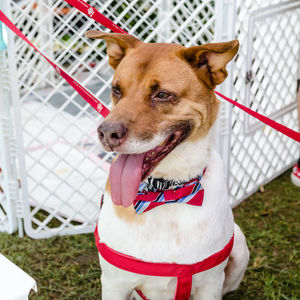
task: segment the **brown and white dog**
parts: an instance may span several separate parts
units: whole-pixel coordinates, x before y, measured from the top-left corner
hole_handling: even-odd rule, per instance
[[[193,276],[191,295],[191,299],[221,299],[224,294],[237,288],[241,281],[249,260],[249,253],[244,236],[239,227],[234,223],[232,211],[228,199],[221,159],[212,148],[214,125],[219,111],[219,103],[214,94],[215,86],[223,82],[227,75],[225,66],[237,53],[239,45],[237,40],[224,43],[209,44],[187,48],[182,45],[158,43],[144,43],[132,36],[123,34],[106,33],[92,30],[86,33],[87,37],[106,40],[109,63],[115,71],[111,92],[113,107],[111,112],[98,128],[99,138],[105,149],[119,153],[119,157],[112,166],[98,223],[98,231],[102,241],[114,250],[144,261],[163,263],[194,264],[221,250],[228,243],[234,231],[234,245],[229,258],[213,268]],[[136,196],[141,181],[145,181],[149,176],[182,182],[186,182],[198,176],[206,167],[206,171],[201,181],[205,191],[202,207],[178,203],[162,205],[142,214],[137,214],[132,204]],[[102,300],[129,299],[136,288],[140,289],[147,298],[154,300],[173,299],[177,278],[140,275],[122,270],[108,263],[99,255],[102,272]]]

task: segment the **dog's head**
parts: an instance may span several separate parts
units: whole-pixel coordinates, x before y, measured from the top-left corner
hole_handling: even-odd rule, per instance
[[[115,70],[111,91],[111,97],[113,104],[113,108],[111,112],[98,128],[99,139],[106,150],[121,153],[117,161],[112,165],[111,174],[118,174],[110,177],[111,181],[116,181],[120,182],[120,177],[133,176],[136,178],[135,183],[127,182],[128,186],[133,184],[136,193],[137,184],[144,178],[149,175],[158,163],[164,158],[179,144],[186,140],[198,139],[206,135],[216,119],[219,105],[213,91],[216,85],[224,81],[227,75],[225,66],[237,53],[239,44],[237,40],[225,43],[209,44],[187,48],[177,44],[149,43],[144,43],[132,36],[124,34],[108,33],[93,30],[86,33],[86,37],[104,39],[107,44],[107,51],[109,58],[109,63]],[[117,181],[115,177],[119,177]]]

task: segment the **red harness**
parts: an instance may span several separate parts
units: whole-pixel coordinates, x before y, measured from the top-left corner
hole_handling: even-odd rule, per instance
[[[123,254],[112,249],[100,241],[97,226],[95,227],[95,237],[97,249],[103,258],[109,263],[121,269],[131,272],[144,275],[170,277],[177,277],[177,285],[174,300],[188,300],[191,293],[192,279],[192,275],[208,270],[222,263],[230,255],[233,245],[234,235],[222,250],[213,254],[200,262],[193,264],[160,263],[147,262],[140,260],[128,255]],[[140,291],[138,291],[141,296],[145,298]]]

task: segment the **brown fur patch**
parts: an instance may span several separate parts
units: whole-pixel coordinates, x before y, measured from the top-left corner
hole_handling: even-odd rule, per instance
[[[114,205],[114,208],[116,213],[118,217],[128,223],[140,224],[144,224],[145,222],[145,218],[146,218],[145,214],[137,214],[133,206],[132,205],[128,208],[121,206]]]
[[[233,41],[222,43],[217,43],[207,44],[199,46],[195,46],[188,48],[182,49],[178,51],[178,55],[188,62],[194,70],[197,75],[209,88],[214,89],[216,85],[217,85],[223,82],[227,76],[227,72],[225,68],[227,63],[234,57],[238,50],[239,46],[238,40],[233,40]]]
[[[111,187],[109,179],[108,179],[106,183],[105,190],[105,192],[109,194],[110,196],[111,194]]]
[[[188,122],[194,127],[189,138],[196,139],[206,135],[217,117],[219,106],[213,91],[215,85],[221,83],[225,78],[227,74],[225,67],[237,52],[239,44],[237,40],[225,43],[216,43],[186,48],[180,45],[163,43],[144,43],[129,35],[99,32],[94,30],[87,32],[87,37],[106,39],[109,59],[116,63],[110,65],[115,69],[114,81],[113,85],[118,84],[123,95],[117,100],[112,98],[115,105],[105,122],[121,122],[128,130],[128,138],[147,141],[157,133],[172,133],[172,128],[179,123]],[[153,101],[155,92],[167,92],[175,101]],[[114,149],[117,153],[129,150],[121,146]],[[156,91],[152,91],[154,86],[158,87]]]
[[[141,43],[137,48],[131,50],[123,59],[116,70],[114,78],[114,84],[118,83],[123,92],[122,97],[107,118],[106,122],[120,122],[128,127],[129,136],[133,137],[139,140],[149,140],[156,134],[161,132],[168,133],[175,126],[179,123],[190,122],[194,128],[190,138],[195,139],[205,136],[216,119],[219,107],[219,104],[214,94],[213,90],[209,89],[196,75],[192,68],[176,54],[181,49],[187,49],[179,45],[169,44],[145,44]],[[151,90],[155,82],[157,87],[156,91],[162,90],[174,95],[175,101],[169,102],[161,102],[157,101],[153,103],[152,98],[155,91]],[[121,147],[115,151],[122,151]]]

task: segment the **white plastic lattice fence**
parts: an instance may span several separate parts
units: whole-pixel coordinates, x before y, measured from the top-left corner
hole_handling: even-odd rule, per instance
[[[97,142],[96,129],[101,117],[72,90],[39,55],[18,38],[13,38],[16,61],[19,99],[19,105],[22,115],[22,128],[24,143],[25,164],[20,166],[24,207],[24,223],[26,233],[35,238],[49,237],[55,234],[72,234],[92,231],[97,217],[100,199],[112,155],[102,151]],[[223,91],[260,112],[270,115],[290,127],[296,129],[295,100],[295,88],[299,56],[299,44],[295,45],[299,35],[299,21],[296,14],[298,7],[296,1],[290,1],[290,6],[284,5],[279,1],[264,1],[264,7],[278,3],[278,8],[266,8],[266,15],[261,17],[261,7],[254,1],[196,1],[192,0],[126,1],[108,1],[90,0],[89,3],[128,32],[147,42],[174,42],[188,46],[232,38],[234,31],[241,44],[241,49],[232,70],[231,76],[223,87]],[[33,43],[102,101],[109,103],[109,85],[113,74],[107,63],[104,43],[98,40],[92,41],[84,38],[84,32],[90,29],[105,29],[61,0],[25,0],[19,1],[5,0],[7,12],[11,12],[13,21]],[[221,115],[220,148],[227,164],[229,187],[233,204],[238,203],[258,187],[290,166],[297,156],[297,147],[295,143],[267,128],[261,126],[227,104],[223,104]],[[272,17],[268,17],[269,10],[279,12]]]
[[[248,106],[262,114],[266,115],[291,128],[298,130],[297,122],[296,101],[297,78],[300,68],[300,1],[282,1],[278,0],[258,1],[245,1],[239,0],[235,2],[238,10],[234,31],[241,45],[236,61],[232,66],[233,76],[233,87],[231,96],[239,101],[243,101]],[[280,174],[291,166],[299,156],[299,147],[296,142],[257,121],[234,107],[231,118],[231,138],[229,176],[229,188],[232,198],[238,203],[257,190],[259,185],[264,184]]]

